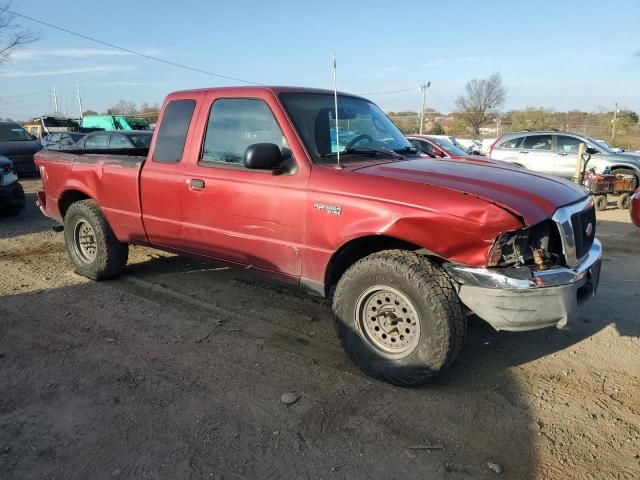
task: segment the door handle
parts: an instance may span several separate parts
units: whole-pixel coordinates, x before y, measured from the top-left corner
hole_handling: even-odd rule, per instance
[[[189,183],[189,187],[192,189],[204,189],[205,187],[205,181],[201,179],[190,179],[188,183]]]
[[[523,154],[527,154],[530,152],[526,151],[521,151],[519,153]]]
[[[569,154],[565,152],[560,152],[556,155],[562,156],[566,156]]]

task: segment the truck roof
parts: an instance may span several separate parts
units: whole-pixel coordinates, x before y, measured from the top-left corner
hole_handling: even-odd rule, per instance
[[[257,92],[270,92],[276,95],[283,93],[306,93],[327,94],[334,95],[333,90],[327,89],[322,89],[306,87],[284,86],[233,86],[229,87],[212,87],[208,88],[184,90],[172,92],[168,97],[186,95],[190,93],[196,93],[223,92],[245,96],[253,94]],[[357,95],[345,92],[338,91],[338,95],[362,98]]]

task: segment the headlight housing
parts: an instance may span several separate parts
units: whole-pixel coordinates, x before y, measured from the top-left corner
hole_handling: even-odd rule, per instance
[[[497,238],[489,252],[488,267],[529,266],[535,266],[540,269],[544,269],[562,263],[562,244],[556,224],[551,220],[546,220],[538,224],[502,234]]]

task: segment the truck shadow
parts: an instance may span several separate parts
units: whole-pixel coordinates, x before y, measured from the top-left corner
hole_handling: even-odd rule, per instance
[[[197,270],[190,264],[184,277],[175,280],[198,297],[197,282],[208,281],[203,290],[214,291],[223,277],[234,288],[247,288],[250,299],[226,294],[225,304],[241,304],[246,316],[240,320],[214,315],[170,298],[163,300],[163,291],[138,294],[129,289],[126,279],[81,284],[2,297],[0,305],[0,385],[0,444],[12,447],[0,459],[0,478],[52,477],[98,478],[117,468],[125,478],[142,478],[146,472],[161,472],[168,478],[210,478],[209,472],[241,478],[310,478],[340,468],[341,478],[489,478],[488,461],[503,465],[506,479],[537,479],[537,454],[531,425],[536,425],[516,377],[504,368],[481,378],[454,369],[458,381],[443,381],[422,389],[403,389],[373,380],[359,372],[341,352],[345,364],[339,365],[330,357],[338,345],[328,317],[311,320],[303,316],[321,305],[292,293],[288,287],[265,288],[245,274],[230,278],[229,270]],[[156,259],[129,269],[128,274],[152,280],[149,274],[161,263],[165,275],[168,262]],[[275,339],[291,324],[292,338],[299,338],[296,323],[309,334],[295,349]],[[274,322],[274,333],[256,324],[252,308],[270,318],[280,312],[287,323]],[[292,406],[281,405],[279,398],[286,391],[294,391],[302,397]],[[154,279],[174,290],[170,274]],[[39,454],[34,456],[27,445],[37,446]]]
[[[248,270],[227,268],[176,256],[149,259],[128,266],[127,274],[153,284],[159,284],[197,299],[246,312],[257,312],[274,326],[274,335],[263,330],[263,340],[269,345],[308,358],[321,367],[335,368],[342,373],[336,385],[328,386],[319,383],[315,388],[322,389],[322,408],[332,414],[329,421],[309,412],[301,421],[301,435],[309,442],[319,441],[329,434],[339,435],[341,427],[352,433],[358,441],[375,445],[382,438],[393,438],[393,445],[385,447],[403,457],[402,446],[445,443],[445,451],[422,455],[422,474],[431,473],[436,478],[447,474],[454,478],[482,478],[487,476],[487,461],[502,464],[509,479],[537,479],[538,426],[517,378],[508,370],[515,364],[523,363],[566,347],[566,337],[562,334],[554,348],[542,339],[517,340],[518,335],[497,334],[481,321],[472,321],[468,338],[457,363],[434,383],[420,389],[403,389],[372,380],[354,366],[343,351],[338,352],[341,362],[335,359],[335,352],[340,347],[335,334],[329,301],[307,297],[295,287],[270,282]],[[525,344],[546,343],[547,347],[519,357],[514,356],[521,346],[509,345],[514,340]],[[384,475],[364,468],[356,477],[385,478],[395,476],[392,468]],[[347,395],[338,393],[348,378],[358,378],[358,387]],[[248,317],[233,323],[243,330],[255,330],[257,324]],[[283,327],[296,335],[287,343]],[[505,348],[513,349],[514,355],[507,357],[500,351]],[[385,458],[375,458],[374,464],[381,465]],[[438,465],[426,464],[436,460]]]
[[[512,368],[571,348],[611,324],[625,335],[639,335],[637,295],[631,303],[615,282],[635,278],[625,257],[607,257],[599,293],[569,332],[550,329],[526,333],[498,333],[472,316],[468,336],[457,362],[438,381],[419,389],[402,389],[367,378],[339,350],[327,301],[306,296],[289,285],[275,284],[254,273],[133,246],[126,273],[140,282],[133,284],[125,278],[107,282],[93,282],[29,293],[4,296],[0,305],[1,383],[6,394],[0,397],[0,444],[15,444],[16,466],[0,458],[0,477],[61,475],[89,478],[116,465],[126,475],[134,477],[163,468],[169,477],[183,478],[197,466],[195,478],[207,478],[208,472],[245,472],[245,478],[310,476],[337,467],[347,478],[395,478],[399,476],[461,479],[490,477],[487,461],[502,465],[505,478],[532,480],[541,477],[540,451],[547,443],[542,419],[532,406],[533,393]],[[277,399],[291,389],[303,396],[294,406],[284,407]],[[37,444],[43,455],[21,455],[17,445]],[[29,423],[34,414],[39,418],[40,429]],[[177,451],[190,462],[173,461]]]

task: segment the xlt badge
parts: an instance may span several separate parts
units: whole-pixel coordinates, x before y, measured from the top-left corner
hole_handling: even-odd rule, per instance
[[[333,205],[320,203],[314,203],[314,208],[321,211],[323,210],[330,214],[337,215],[341,215],[342,211],[342,207],[337,205]]]

